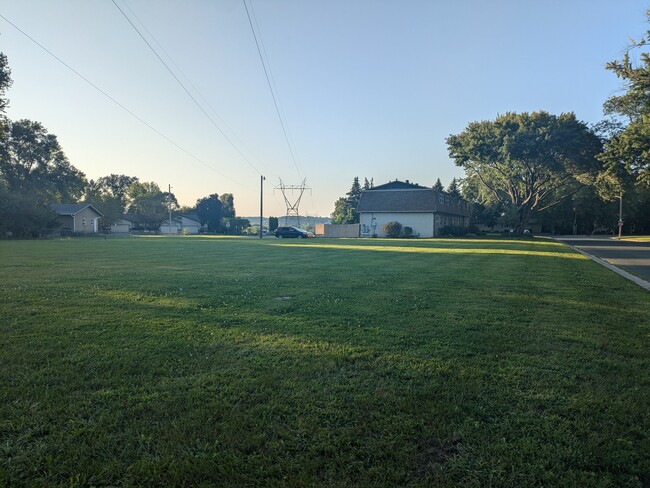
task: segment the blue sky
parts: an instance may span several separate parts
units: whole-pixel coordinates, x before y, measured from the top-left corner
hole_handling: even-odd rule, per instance
[[[265,174],[265,215],[284,215],[282,195],[273,189],[281,177],[286,184],[298,184],[305,177],[313,192],[302,199],[301,214],[330,215],[335,199],[347,192],[354,176],[373,178],[377,185],[396,178],[431,186],[437,177],[445,184],[462,173],[449,158],[444,138],[463,130],[470,121],[490,119],[509,111],[575,112],[578,118],[592,124],[602,119],[602,103],[621,88],[618,80],[603,65],[621,55],[630,37],[638,38],[646,31],[645,6],[637,0],[454,1],[322,0],[247,0],[256,21],[298,168],[292,161],[264,74],[242,0],[115,0],[152,43],[156,40],[179,69],[170,65],[239,150],[235,150],[188,97],[110,0],[2,0],[0,13],[170,139],[205,163],[196,161],[111,102],[0,18],[0,48],[8,57],[15,85],[9,90],[9,117],[38,120],[58,137],[71,162],[91,179],[112,173],[128,174],[172,188],[183,205],[212,193],[233,192],[239,215],[259,214],[259,176]]]

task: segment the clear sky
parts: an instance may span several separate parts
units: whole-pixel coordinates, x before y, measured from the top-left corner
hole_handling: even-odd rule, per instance
[[[313,193],[304,195],[300,214],[330,215],[335,200],[348,191],[354,176],[373,178],[377,185],[397,178],[431,186],[438,177],[445,184],[462,173],[449,158],[444,138],[463,130],[470,121],[490,119],[509,111],[575,112],[578,118],[592,124],[602,119],[602,102],[621,88],[616,77],[604,69],[606,62],[619,58],[630,37],[637,38],[647,30],[644,13],[648,6],[636,0],[247,0],[255,18],[297,164],[293,161],[274,106],[242,0],[115,0],[154,46],[236,147],[237,151],[194,104],[110,0],[0,0],[0,13],[142,119],[202,161],[195,160],[110,101],[0,18],[0,50],[8,56],[14,82],[9,92],[9,117],[37,120],[58,137],[71,162],[91,179],[117,172],[171,187],[182,205],[212,193],[233,192],[238,215],[259,215],[259,174],[265,175],[265,216],[285,214],[281,193],[273,190],[279,179],[292,186],[305,178]]]

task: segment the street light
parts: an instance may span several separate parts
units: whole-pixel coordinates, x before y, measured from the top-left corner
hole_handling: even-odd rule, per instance
[[[618,237],[619,241],[621,239],[623,223],[623,195],[621,192],[618,196],[619,200],[619,211],[618,232]]]

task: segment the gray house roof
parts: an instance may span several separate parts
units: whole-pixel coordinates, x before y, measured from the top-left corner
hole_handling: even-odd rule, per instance
[[[440,213],[463,216],[469,216],[469,206],[464,199],[456,199],[445,193],[430,188],[390,189],[380,189],[376,188],[362,192],[357,209],[358,213],[372,213],[390,212],[407,213]]]
[[[59,215],[64,216],[71,216],[89,207],[99,215],[103,217],[103,214],[90,204],[82,203],[80,204],[51,204],[51,208]]]

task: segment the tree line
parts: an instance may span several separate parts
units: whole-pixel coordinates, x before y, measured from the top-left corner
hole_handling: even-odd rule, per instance
[[[193,213],[206,225],[209,232],[240,233],[250,226],[249,220],[237,218],[233,193],[214,194],[198,199],[195,205],[190,207],[181,207],[173,193],[163,191],[156,183],[139,181],[139,177],[113,174],[93,180],[87,180],[85,174],[73,166],[67,158],[55,135],[48,132],[41,123],[29,120],[11,121],[6,114],[7,102],[6,93],[12,84],[11,73],[6,55],[0,52],[0,236],[37,237],[52,229],[57,227],[57,216],[50,207],[52,203],[90,203],[102,213],[101,227],[106,230],[128,213],[136,222],[136,228],[143,230],[157,230],[168,217],[170,210],[175,213]]]

